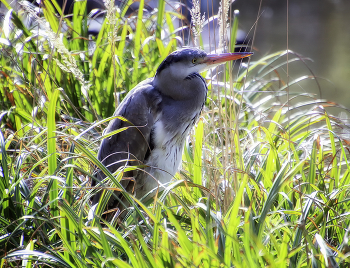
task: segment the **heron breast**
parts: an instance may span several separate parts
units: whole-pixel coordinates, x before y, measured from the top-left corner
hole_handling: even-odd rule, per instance
[[[172,133],[167,130],[161,120],[158,120],[155,124],[153,132],[153,141],[154,147],[147,162],[147,165],[154,167],[163,173],[165,173],[162,180],[162,178],[156,178],[162,182],[166,182],[172,179],[179,167],[181,162],[183,149],[184,140],[178,137],[178,133]],[[167,177],[167,179],[164,178]]]

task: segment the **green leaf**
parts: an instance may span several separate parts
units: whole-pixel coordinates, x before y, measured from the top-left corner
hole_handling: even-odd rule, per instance
[[[49,175],[54,175],[56,171],[57,166],[56,145],[56,133],[55,135],[56,127],[56,104],[60,93],[60,89],[56,89],[51,97],[48,110],[47,123],[47,149],[49,157],[48,158],[48,165]],[[49,193],[50,201],[53,202],[50,209],[51,213],[55,217],[59,215],[58,205],[57,201],[58,195],[58,183],[56,179],[52,179],[51,187]]]
[[[195,184],[202,185],[202,154],[203,134],[203,121],[204,120],[200,119],[197,125],[195,133],[195,137],[194,158],[194,166],[193,173],[194,171],[193,177],[193,181]],[[198,188],[194,188],[194,192],[197,197],[200,197],[200,191]]]
[[[138,82],[139,76],[139,56],[141,48],[141,36],[143,25],[143,14],[144,4],[144,0],[140,0],[139,3],[137,20],[135,36],[134,47],[134,57],[133,72],[132,81],[134,84]]]

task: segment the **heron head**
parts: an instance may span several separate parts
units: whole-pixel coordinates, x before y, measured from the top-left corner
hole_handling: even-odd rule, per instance
[[[219,54],[208,54],[200,49],[192,48],[186,48],[184,49],[178,50],[170,54],[160,65],[157,70],[156,76],[165,76],[171,79],[178,79],[183,80],[190,75],[195,73],[199,73],[211,68],[215,67],[228,61],[240,59],[247,57],[253,54],[252,52],[225,53]]]

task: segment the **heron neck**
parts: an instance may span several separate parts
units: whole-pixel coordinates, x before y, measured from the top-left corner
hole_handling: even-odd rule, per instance
[[[170,74],[163,75],[163,73],[160,75],[155,76],[153,84],[161,93],[172,99],[180,101],[188,101],[192,102],[197,100],[202,103],[205,98],[207,91],[207,87],[204,78],[199,75],[198,73],[194,73],[190,75],[185,78],[181,78],[175,77]]]

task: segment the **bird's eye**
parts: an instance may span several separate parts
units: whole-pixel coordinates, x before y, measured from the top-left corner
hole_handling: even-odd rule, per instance
[[[197,59],[195,57],[193,60],[192,58],[192,62],[194,65],[197,61]]]

